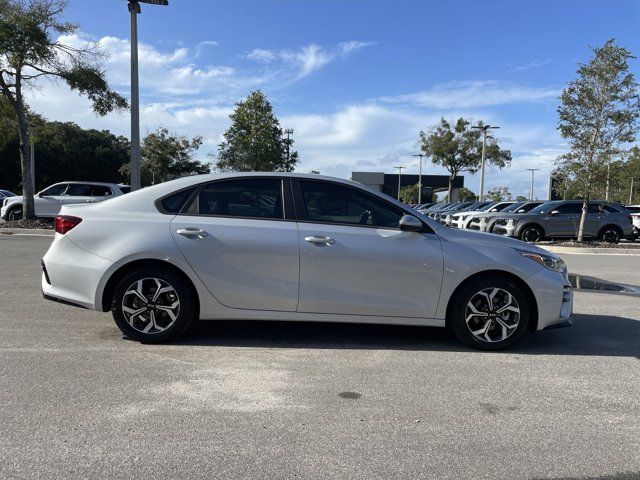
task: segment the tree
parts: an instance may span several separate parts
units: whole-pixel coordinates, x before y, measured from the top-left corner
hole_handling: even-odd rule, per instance
[[[467,188],[465,187],[461,187],[458,191],[458,200],[462,202],[475,201],[477,201],[478,198],[476,194]]]
[[[161,127],[155,132],[150,133],[143,139],[141,151],[142,158],[141,167],[143,171],[143,179],[145,184],[161,182],[181,176],[209,172],[210,165],[194,159],[193,155],[202,145],[202,137],[198,136],[191,139],[170,133],[167,129]],[[131,164],[127,163],[122,169],[123,173],[128,172]]]
[[[480,169],[481,163],[482,141],[482,131],[471,128],[471,121],[459,117],[454,126],[442,117],[440,123],[433,127],[428,132],[420,131],[419,138],[422,151],[426,156],[430,156],[434,164],[444,167],[449,173],[449,179],[448,198],[452,198],[452,185],[455,178],[458,174],[464,172],[475,173]],[[485,161],[502,168],[511,164],[511,152],[500,148],[494,137],[487,137]],[[483,122],[478,122],[478,126],[482,126]]]
[[[117,136],[105,130],[83,129],[71,122],[50,122],[34,115],[30,121],[31,127],[35,132],[34,138],[36,167],[35,189],[43,188],[53,183],[66,180],[101,180],[118,183],[125,179],[117,172],[129,159],[130,144],[128,139],[122,136]],[[0,144],[0,178],[3,186],[13,191],[17,191],[21,183],[19,164],[19,141],[17,131],[13,131],[13,135],[5,145]]]
[[[589,201],[593,193],[594,185],[606,178],[606,166],[615,158],[625,154],[624,145],[634,141],[640,110],[640,99],[638,95],[638,83],[628,69],[628,60],[634,58],[628,50],[615,44],[614,40],[610,39],[601,47],[592,49],[593,55],[588,64],[580,64],[577,78],[569,83],[562,92],[558,126],[561,136],[568,141],[570,149],[568,153],[559,157],[558,162],[561,170],[576,187],[583,200],[582,211],[578,232],[578,242],[583,240],[584,228]]]
[[[124,108],[128,105],[125,99],[109,88],[100,64],[101,55],[95,47],[79,48],[64,44],[52,36],[72,34],[79,29],[76,25],[61,21],[60,17],[66,5],[65,0],[0,0],[0,91],[11,107],[18,125],[23,198],[23,218],[34,218],[33,194],[29,150],[29,124],[23,88],[35,86],[39,79],[46,77],[63,80],[72,89],[89,97],[97,114],[104,115],[117,108]]]
[[[400,189],[400,198],[403,203],[408,204],[414,204],[418,202],[418,189],[417,185],[408,185]]]
[[[528,197],[522,195],[518,195],[515,199],[515,201],[520,202],[524,202],[529,200]]]
[[[259,90],[250,93],[246,99],[237,103],[235,111],[230,115],[233,124],[224,134],[224,140],[219,146],[216,167],[222,171],[293,171],[298,161],[298,153],[292,150],[293,140],[283,139],[283,132],[278,120],[274,114],[272,106],[264,94]]]
[[[504,201],[511,200],[512,196],[510,192],[508,187],[501,187],[497,186],[489,190],[486,196],[485,200],[496,201]]]

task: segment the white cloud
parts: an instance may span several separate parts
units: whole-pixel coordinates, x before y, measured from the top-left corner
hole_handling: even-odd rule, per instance
[[[363,48],[374,45],[374,42],[349,41],[340,43],[336,46],[331,48],[322,46],[315,44],[310,44],[295,50],[288,49],[282,50],[277,50],[255,49],[248,53],[245,57],[251,60],[267,64],[272,64],[278,60],[285,67],[293,68],[295,72],[294,80],[298,80],[306,77],[330,63],[338,59],[346,57]]]
[[[406,104],[420,107],[447,110],[465,108],[477,108],[508,104],[527,103],[557,98],[562,89],[547,87],[527,87],[519,85],[505,84],[492,80],[486,81],[465,81],[436,85],[426,90],[416,93],[383,97],[380,101],[390,103]]]
[[[195,53],[195,57],[198,58],[202,55],[207,48],[212,47],[218,46],[220,44],[216,41],[209,40],[207,41],[203,41],[197,44],[196,46]]]
[[[546,65],[552,62],[552,60],[550,59],[546,59],[544,60],[536,61],[532,61],[524,65],[517,66],[516,65],[515,70],[522,71],[541,67]]]

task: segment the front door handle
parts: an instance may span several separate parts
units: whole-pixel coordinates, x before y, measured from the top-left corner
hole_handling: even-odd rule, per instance
[[[208,232],[200,228],[194,227],[188,227],[182,228],[177,230],[176,233],[180,235],[184,236],[188,238],[204,238],[208,236]]]
[[[335,244],[335,240],[329,237],[325,236],[317,236],[314,235],[310,236],[306,236],[304,241],[315,244],[333,245]]]

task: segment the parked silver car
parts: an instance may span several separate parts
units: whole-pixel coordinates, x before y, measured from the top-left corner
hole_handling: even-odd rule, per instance
[[[554,201],[545,203],[533,209],[527,214],[498,219],[495,223],[494,233],[515,237],[527,242],[536,242],[548,238],[577,238],[582,208],[582,200],[570,200],[568,201]],[[631,216],[622,206],[597,201],[590,202],[586,220],[584,234],[586,238],[596,239],[616,244],[622,238],[631,237],[633,228]]]
[[[510,205],[503,210],[494,212],[492,211],[478,213],[468,220],[468,229],[492,233],[496,221],[501,218],[511,218],[511,216],[526,213],[544,203],[546,201],[524,201],[522,202],[517,202]]]

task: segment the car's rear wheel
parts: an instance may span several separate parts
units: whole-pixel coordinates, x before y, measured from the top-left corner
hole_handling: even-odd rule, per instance
[[[159,268],[145,268],[126,275],[117,285],[114,292],[111,311],[116,324],[123,333],[130,338],[145,343],[159,343],[174,339],[183,333],[193,321],[196,314],[194,296],[190,287],[183,278],[170,271]]]
[[[506,348],[517,342],[525,332],[530,320],[530,312],[528,298],[521,288],[509,279],[494,275],[488,275],[471,281],[462,288],[453,299],[449,313],[448,324],[456,336],[466,344],[481,350],[498,350]]]
[[[598,235],[598,239],[605,242],[615,244],[619,243],[622,235],[620,230],[618,227],[611,225],[602,228]]]
[[[7,220],[10,221],[17,221],[22,219],[23,215],[22,207],[15,207],[9,211],[7,215]]]
[[[544,239],[544,234],[542,230],[539,226],[535,225],[528,225],[524,227],[520,233],[520,240],[531,243],[539,242]]]

